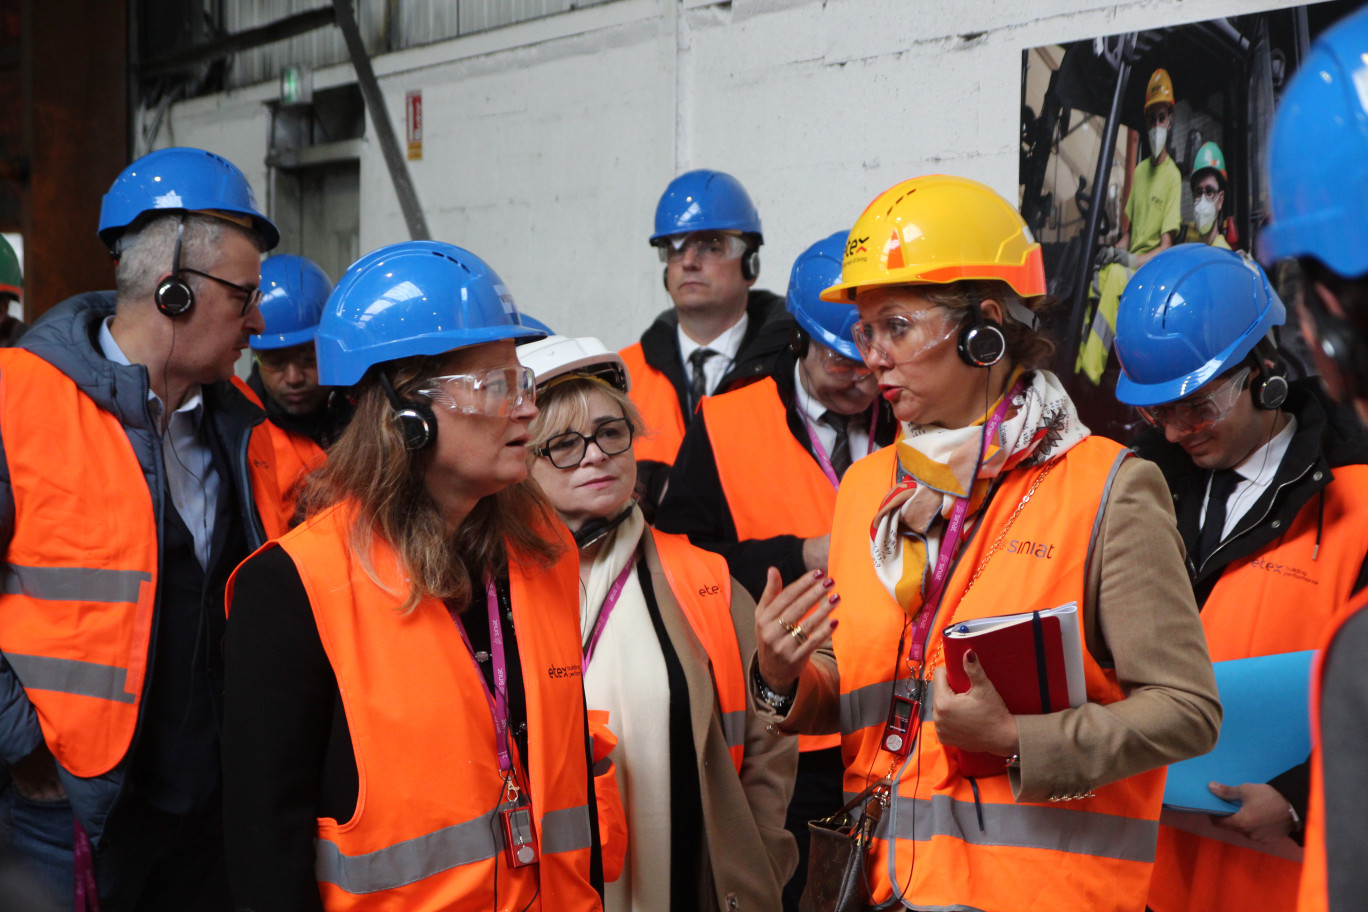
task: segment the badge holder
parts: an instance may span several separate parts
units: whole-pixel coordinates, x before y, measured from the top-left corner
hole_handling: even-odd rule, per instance
[[[884,750],[900,758],[906,758],[919,731],[921,715],[921,688],[917,685],[909,695],[893,694],[889,714],[881,740],[881,744]]]
[[[505,860],[510,868],[518,868],[537,864],[539,860],[538,846],[531,806],[522,799],[516,785],[509,782],[509,797],[516,805],[504,808],[498,813],[503,836]]]

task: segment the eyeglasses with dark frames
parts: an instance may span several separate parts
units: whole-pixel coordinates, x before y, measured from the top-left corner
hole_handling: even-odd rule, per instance
[[[180,261],[185,223],[183,218],[178,224],[176,241],[174,249],[172,271],[172,275],[192,274],[212,281],[244,296],[245,299],[239,316],[246,316],[254,307],[259,305],[263,294],[259,286],[240,285],[206,272],[181,265]]]
[[[534,454],[547,458],[554,467],[562,469],[576,468],[583,461],[589,444],[594,443],[606,457],[616,455],[630,449],[635,429],[629,419],[623,417],[605,421],[597,427],[592,435],[586,436],[574,431],[568,431],[552,436]]]

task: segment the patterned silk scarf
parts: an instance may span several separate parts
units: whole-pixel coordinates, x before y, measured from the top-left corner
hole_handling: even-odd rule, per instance
[[[971,426],[950,429],[904,423],[897,445],[897,467],[894,485],[883,500],[870,527],[871,549],[876,571],[886,589],[912,618],[919,612],[930,581],[928,571],[937,559],[944,523],[936,523],[936,518],[949,519],[957,499],[969,496],[969,516],[976,516],[996,476],[1017,466],[1036,466],[1060,455],[1089,435],[1057,377],[1048,371],[1024,372],[1017,368],[1009,379],[1007,395],[1013,396],[995,436],[983,446],[982,461],[975,476],[985,424],[1001,402],[1000,398]]]

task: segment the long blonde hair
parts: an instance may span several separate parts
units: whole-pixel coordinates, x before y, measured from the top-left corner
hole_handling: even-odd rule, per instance
[[[452,534],[425,485],[424,470],[430,451],[406,449],[392,407],[373,369],[356,389],[356,412],[342,435],[329,450],[326,463],[309,478],[300,499],[301,510],[309,516],[337,503],[350,502],[357,506],[351,529],[351,545],[370,578],[393,592],[393,582],[379,579],[371,557],[376,538],[393,548],[409,587],[400,610],[408,613],[424,598],[445,598],[462,608],[470,603],[475,586],[486,573],[494,577],[507,572],[510,549],[514,560],[529,560],[549,567],[564,550],[548,532],[557,519],[544,495],[530,478],[480,500]],[[401,399],[417,399],[416,390],[440,372],[441,358],[420,355],[383,366]]]

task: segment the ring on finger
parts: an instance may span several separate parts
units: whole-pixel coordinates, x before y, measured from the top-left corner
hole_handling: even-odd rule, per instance
[[[801,625],[787,625],[788,632],[800,645],[804,644],[809,638],[809,634],[803,629]]]
[[[795,630],[801,629],[797,626],[788,622],[781,616],[775,618],[777,623],[790,634],[794,634]]]

